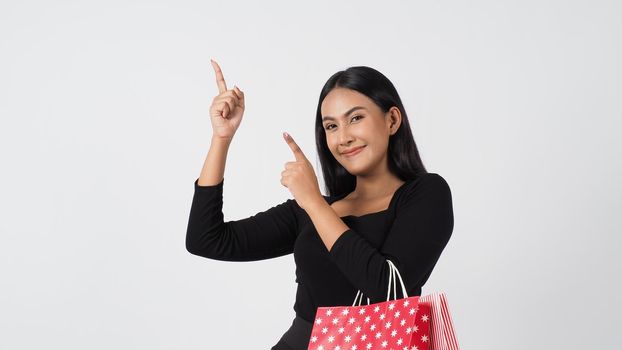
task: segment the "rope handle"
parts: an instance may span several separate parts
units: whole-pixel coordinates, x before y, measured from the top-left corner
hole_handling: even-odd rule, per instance
[[[395,275],[396,273],[399,278],[402,289],[402,293],[404,298],[408,297],[405,286],[403,280],[399,271],[392,261],[388,259],[386,260],[389,265],[389,281],[388,286],[387,301],[390,301],[391,283],[393,283],[393,291],[394,299],[397,299],[396,280]],[[356,306],[357,301],[358,299],[358,306],[361,306],[362,298],[363,298],[363,294],[359,289],[352,305],[352,306]],[[370,305],[370,300],[367,296],[367,305]],[[359,301],[359,299],[359,293],[361,297]]]

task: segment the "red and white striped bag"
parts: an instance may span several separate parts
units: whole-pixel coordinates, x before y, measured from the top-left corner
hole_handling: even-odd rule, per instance
[[[459,350],[459,346],[453,325],[452,319],[445,293],[441,292],[437,292],[420,297],[419,301],[420,305],[427,304],[430,309],[431,318],[430,329],[431,345],[430,350]]]

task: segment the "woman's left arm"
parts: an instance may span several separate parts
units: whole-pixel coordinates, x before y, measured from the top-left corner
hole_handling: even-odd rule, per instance
[[[428,173],[408,185],[396,206],[396,216],[384,244],[378,249],[352,229],[348,229],[337,238],[329,251],[329,256],[349,281],[367,297],[377,302],[386,301],[389,276],[389,267],[385,260],[389,259],[394,263],[403,279],[409,296],[425,283],[451,236],[454,223],[451,191],[445,179],[435,173]]]

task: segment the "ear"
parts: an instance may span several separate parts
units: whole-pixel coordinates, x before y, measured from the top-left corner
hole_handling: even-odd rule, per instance
[[[402,118],[400,110],[396,107],[394,105],[387,113],[387,121],[390,135],[392,135],[396,133],[399,128],[401,124]]]

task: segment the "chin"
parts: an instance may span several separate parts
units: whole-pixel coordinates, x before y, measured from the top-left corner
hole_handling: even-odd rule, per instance
[[[347,172],[354,176],[365,173],[367,169],[367,167],[359,166],[355,167],[349,166],[351,167],[346,167],[344,166]]]

